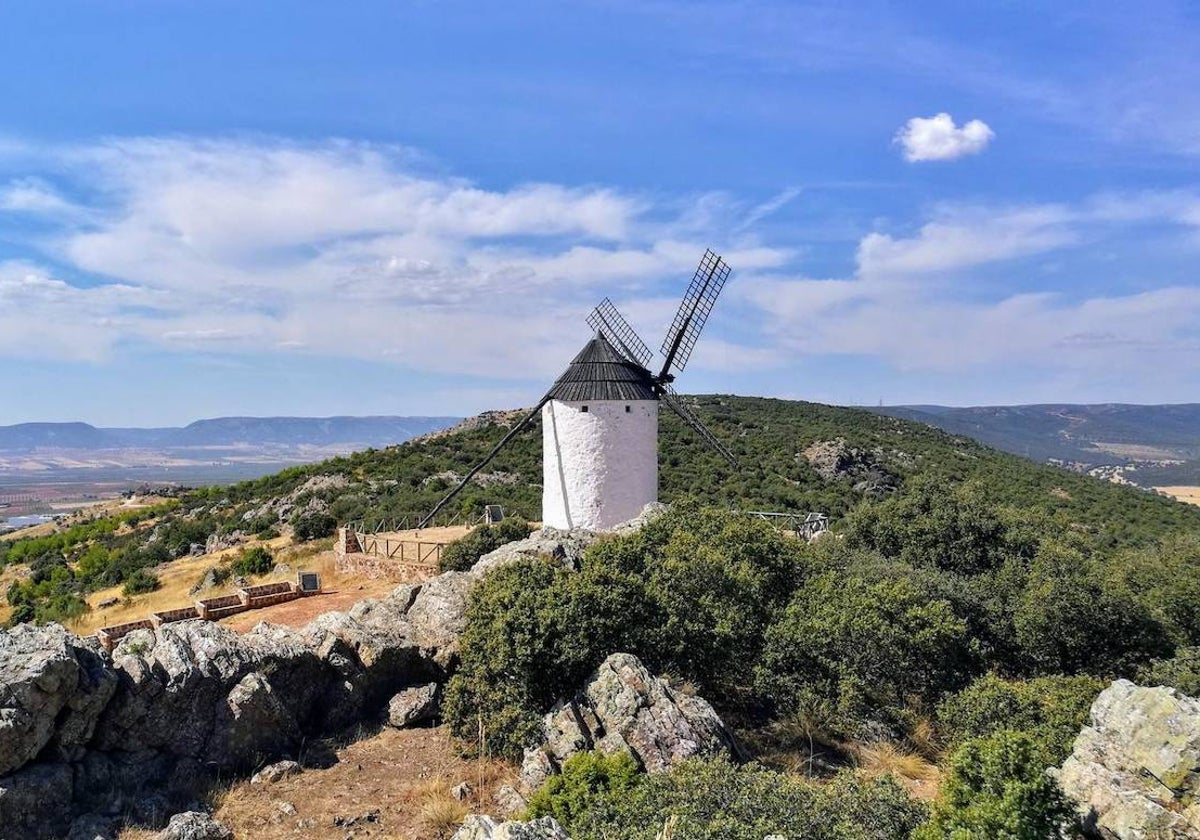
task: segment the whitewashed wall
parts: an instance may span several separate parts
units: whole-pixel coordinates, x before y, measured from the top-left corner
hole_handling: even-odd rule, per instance
[[[658,501],[657,401],[612,401],[566,402],[551,400],[542,410],[544,479],[543,524],[555,528],[580,528],[604,530],[636,516],[647,503]]]

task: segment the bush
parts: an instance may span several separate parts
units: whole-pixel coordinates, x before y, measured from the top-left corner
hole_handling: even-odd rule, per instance
[[[914,840],[958,840],[962,838],[1010,838],[1014,840],[1044,840],[1048,838],[1077,837],[1075,814],[1045,770],[1047,765],[1036,741],[1028,734],[1000,731],[985,738],[968,741],[953,754],[929,821],[914,834]]]
[[[951,751],[969,740],[990,735],[1003,729],[1022,731],[1034,739],[1046,764],[1059,765],[1070,753],[1074,740],[1087,720],[1091,705],[1106,683],[1102,680],[1086,676],[1070,677],[1054,676],[1022,681],[1008,681],[990,674],[978,679],[962,691],[945,699],[938,707],[938,720],[946,732]]]
[[[965,626],[945,601],[926,599],[904,578],[873,583],[858,577],[827,573],[814,578],[798,591],[781,618],[767,631],[766,646],[756,676],[756,686],[781,711],[792,712],[805,705],[824,700],[836,704],[847,734],[855,734],[855,724],[867,719],[895,722],[912,697],[929,700],[955,685],[962,675]]]
[[[274,568],[275,564],[271,553],[265,548],[261,546],[254,546],[241,552],[240,556],[229,566],[234,573],[241,576],[260,576],[270,573]]]
[[[540,717],[558,698],[575,693],[587,675],[612,652],[644,648],[638,630],[651,622],[647,617],[650,608],[638,579],[593,565],[575,574],[553,561],[528,558],[506,566],[487,576],[473,591],[460,644],[461,665],[449,684],[444,712],[455,736],[472,741],[477,737],[480,717],[483,721],[489,752],[518,761],[525,747],[534,743],[540,731]]]
[[[154,591],[162,587],[159,579],[151,572],[145,569],[137,569],[126,578],[122,591],[125,596],[132,596]]]
[[[493,525],[484,525],[476,528],[463,537],[449,544],[443,549],[439,565],[439,571],[467,571],[484,555],[506,544],[527,538],[530,533],[529,523],[518,517],[507,517],[500,522]]]
[[[582,820],[599,799],[622,798],[634,790],[643,779],[637,764],[630,754],[622,751],[610,756],[594,751],[575,754],[564,763],[559,774],[551,777],[529,800],[528,818],[552,816],[562,825],[570,826]]]
[[[302,542],[319,539],[331,536],[335,533],[337,526],[337,521],[332,515],[325,513],[306,513],[294,517],[291,521],[295,538],[298,542]]]
[[[890,779],[871,782],[846,773],[827,785],[817,785],[754,765],[736,767],[725,759],[693,759],[681,763],[667,773],[652,774],[632,788],[612,794],[599,793],[589,799],[582,796],[583,814],[563,825],[575,840],[654,840],[667,824],[675,837],[690,840],[759,840],[772,834],[808,840],[903,840],[923,819],[926,811]]]
[[[1174,688],[1189,696],[1200,698],[1200,647],[1189,647],[1178,650],[1173,658],[1154,661],[1146,665],[1139,671],[1138,682],[1144,685],[1163,685]]]
[[[1104,587],[1087,556],[1074,548],[1046,542],[1039,550],[1030,577],[1014,617],[1016,635],[1029,672],[1044,674],[1061,673],[1112,676],[1125,672],[1156,656],[1168,656],[1172,649],[1164,629],[1140,603]]]

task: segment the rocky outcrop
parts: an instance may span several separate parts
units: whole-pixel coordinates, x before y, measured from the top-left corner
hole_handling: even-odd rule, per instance
[[[736,740],[707,701],[695,696],[674,692],[666,682],[654,676],[632,654],[620,653],[612,655],[591,675],[582,690],[573,699],[559,704],[543,719],[544,745],[526,751],[520,778],[526,790],[535,790],[550,776],[560,772],[562,763],[573,754],[594,749],[609,754],[623,751],[628,753],[648,772],[664,770],[687,758],[722,753],[737,754]]]
[[[855,490],[870,495],[882,495],[893,492],[898,488],[899,481],[883,463],[883,452],[879,450],[869,450],[850,446],[843,437],[832,440],[816,441],[797,454],[797,459],[804,459],[825,481],[848,480],[853,481]]]
[[[263,623],[244,636],[216,623],[189,619],[127,634],[108,654],[94,640],[80,638],[55,625],[0,631],[0,824],[16,836],[35,838],[66,835],[74,818],[90,814],[101,820],[118,817],[159,825],[217,777],[228,778],[282,759],[312,760],[314,740],[369,719],[378,721],[398,693],[407,698],[393,716],[411,723],[430,712],[429,697],[455,668],[471,589],[486,572],[529,552],[575,566],[596,534],[545,531],[484,558],[471,572],[448,572],[421,584],[401,585],[385,598],[362,600],[346,613],[327,612],[298,630]],[[582,694],[579,709],[598,708],[582,740],[627,747],[648,768],[704,748],[724,729],[704,700],[673,696],[665,686],[624,663]],[[549,754],[552,764],[565,756],[566,726],[563,722]],[[613,681],[645,684],[625,697]]]
[[[131,815],[150,824],[164,819],[218,774],[226,776],[284,758],[296,758],[302,742],[382,714],[387,701],[403,688],[444,682],[465,610],[469,576],[452,576],[416,586],[401,586],[387,598],[361,602],[348,613],[326,613],[299,631],[263,624],[243,636],[219,624],[186,620],[127,634],[109,655],[90,640],[83,640],[54,625],[0,631],[0,825],[20,827],[22,837],[62,836],[76,814]]]
[[[1200,838],[1200,701],[1164,687],[1146,688],[1120,679],[1099,695],[1090,711],[1090,724],[1079,734],[1071,754],[1056,775],[1064,793],[1077,804],[1086,829],[1107,838]]]
[[[471,574],[478,576],[523,559],[549,558],[559,562],[568,568],[577,569],[587,548],[600,537],[597,533],[580,529],[567,531],[553,528],[544,528],[525,539],[507,544],[481,557],[471,569]]]
[[[553,817],[545,817],[525,822],[498,822],[489,816],[473,815],[466,818],[462,826],[450,840],[572,840]]]

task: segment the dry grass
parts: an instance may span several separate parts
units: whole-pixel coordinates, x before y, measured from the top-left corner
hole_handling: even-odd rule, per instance
[[[1200,487],[1196,486],[1161,486],[1153,489],[1171,496],[1179,501],[1195,505],[1200,505]]]
[[[937,767],[921,756],[891,742],[876,742],[878,743],[856,745],[853,750],[857,758],[860,770],[871,779],[888,775],[910,781],[932,781],[938,777]]]
[[[184,557],[156,567],[154,571],[162,586],[153,592],[127,598],[123,595],[121,586],[112,587],[89,594],[86,599],[93,608],[70,625],[71,629],[80,634],[90,633],[102,627],[145,618],[152,612],[189,606],[198,598],[231,593],[235,588],[231,582],[219,587],[214,587],[192,594],[190,590],[209,570],[229,561],[241,553],[242,547],[236,547],[196,557]],[[280,551],[289,545],[290,540],[284,536],[263,542],[253,541],[247,545],[263,545],[277,553],[278,562],[288,562],[281,558],[287,554]],[[101,609],[98,604],[113,597],[119,600],[117,604]],[[275,578],[268,576],[262,579],[267,582]]]
[[[444,779],[438,779],[420,785],[414,793],[413,799],[417,800],[416,817],[420,829],[429,837],[443,840],[452,836],[471,810],[466,803],[455,798],[450,792]]]

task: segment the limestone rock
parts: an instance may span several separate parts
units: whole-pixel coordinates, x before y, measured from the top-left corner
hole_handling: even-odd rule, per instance
[[[105,671],[100,655],[75,636],[56,624],[41,627],[20,625],[10,631],[0,631],[0,776],[18,769],[38,755],[52,741],[60,727],[59,739],[65,747],[75,747],[89,739],[100,714],[115,689],[115,678]]]
[[[388,723],[393,727],[402,728],[432,719],[437,715],[440,705],[440,687],[438,683],[430,683],[425,685],[408,688],[395,695],[389,703],[388,712]]]
[[[647,525],[656,521],[660,518],[669,510],[669,506],[660,502],[649,502],[637,516],[610,529],[609,533],[620,535],[626,535],[638,532]]]
[[[553,817],[545,817],[527,822],[499,822],[488,816],[472,815],[467,817],[462,826],[450,840],[572,840]]]
[[[302,772],[302,767],[297,761],[285,760],[265,766],[251,778],[251,784],[276,783],[285,778]]]
[[[528,807],[528,800],[511,785],[505,784],[500,787],[495,795],[496,804],[503,816],[511,816],[521,813]]]
[[[257,671],[246,675],[230,691],[224,704],[218,706],[213,735],[206,751],[206,759],[222,767],[250,767],[262,760],[293,752],[301,740],[300,730],[290,712],[277,695],[267,678]]]
[[[469,782],[463,781],[450,788],[450,793],[453,798],[461,802],[467,800],[475,792],[473,787]]]
[[[442,574],[422,584],[405,614],[414,640],[436,662],[444,668],[450,669],[457,658],[458,641],[466,625],[466,611],[470,591],[476,581],[471,573],[450,571]]]
[[[533,790],[561,768],[561,764],[574,753],[595,749],[610,755],[625,750],[648,772],[664,770],[687,758],[726,752],[736,754],[738,749],[733,736],[710,705],[700,697],[675,693],[664,681],[655,677],[631,653],[612,654],[589,678],[583,689],[570,701],[558,704],[543,720],[545,744],[526,752],[521,775],[526,790]]]
[[[522,559],[533,558],[550,558],[570,568],[577,568],[586,549],[598,539],[599,535],[594,532],[580,529],[566,530],[545,528],[525,539],[506,544],[481,557],[471,569],[471,575],[480,576]]]
[[[167,828],[158,835],[158,840],[233,840],[234,835],[230,830],[208,814],[196,811],[190,811],[174,815],[171,819]]]
[[[1068,797],[1076,802],[1086,828],[1106,838],[1200,838],[1200,701],[1169,688],[1141,688],[1126,680],[1118,680],[1101,693],[1091,708],[1090,721],[1077,738],[1072,754],[1057,773],[1059,784]]]

